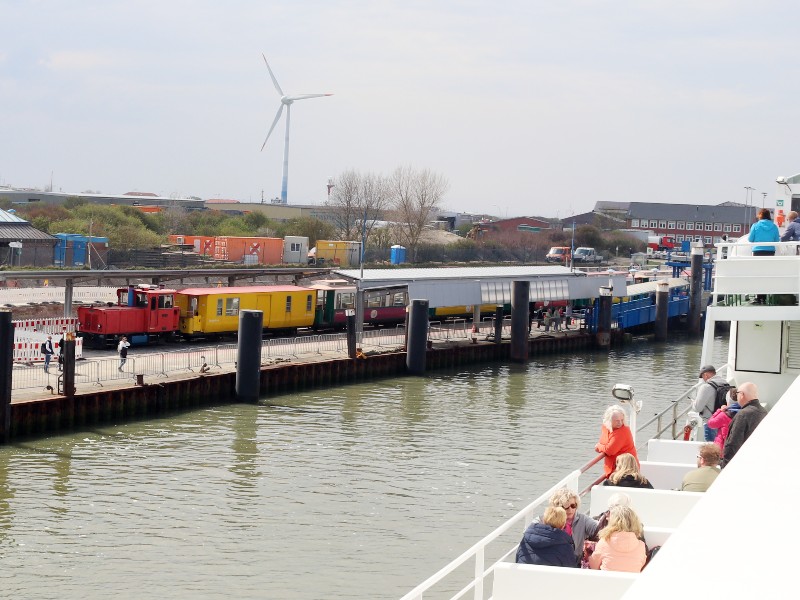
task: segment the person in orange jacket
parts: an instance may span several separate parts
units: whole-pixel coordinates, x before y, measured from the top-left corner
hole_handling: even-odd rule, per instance
[[[626,422],[626,413],[620,405],[612,405],[604,412],[600,438],[595,448],[596,452],[605,454],[604,469],[604,474],[606,478],[615,470],[616,459],[618,455],[626,453],[632,454],[638,462],[638,457],[631,430]]]

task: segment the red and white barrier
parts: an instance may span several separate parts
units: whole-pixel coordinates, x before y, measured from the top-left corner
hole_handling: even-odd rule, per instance
[[[29,341],[19,342],[15,341],[14,345],[13,362],[30,363],[44,363],[45,355],[41,353],[41,345],[43,341]],[[78,358],[82,357],[82,345],[83,339],[76,336],[75,343],[75,357]],[[53,344],[55,351],[56,358],[60,352],[58,341],[54,341]],[[54,358],[53,361],[58,360]]]
[[[76,318],[48,318],[44,319],[38,319],[16,320],[12,321],[15,331],[15,339],[19,333],[26,332],[31,332],[42,333],[50,335],[59,335],[68,332],[75,332],[77,327],[78,322]]]

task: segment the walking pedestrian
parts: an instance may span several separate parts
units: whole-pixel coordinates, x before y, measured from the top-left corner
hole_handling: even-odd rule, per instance
[[[44,356],[45,363],[44,364],[44,372],[49,374],[49,365],[51,360],[54,353],[54,349],[52,340],[52,336],[48,335],[46,341],[42,343],[41,348],[41,352]]]
[[[63,333],[58,343],[58,357],[57,361],[58,365],[58,371],[63,371],[64,356],[63,352],[64,346],[64,336]]]
[[[117,349],[120,359],[120,365],[117,371],[122,371],[127,359],[128,348],[130,347],[130,344],[125,336],[122,336],[118,345]]]

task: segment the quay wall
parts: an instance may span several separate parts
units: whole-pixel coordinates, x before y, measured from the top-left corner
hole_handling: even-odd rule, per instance
[[[199,374],[195,377],[177,380],[162,380],[124,388],[102,389],[69,397],[56,396],[12,402],[8,440],[43,436],[85,429],[93,426],[145,419],[176,412],[235,402],[235,372]],[[260,375],[261,398],[406,374],[406,354],[401,352],[374,355],[362,360],[344,358],[304,363],[284,363],[262,367]],[[426,355],[426,371],[472,364],[509,360],[510,342],[498,344],[481,342],[429,349]],[[594,335],[584,333],[561,337],[540,337],[529,341],[529,356],[589,350],[595,346]],[[622,339],[618,336],[615,343]]]

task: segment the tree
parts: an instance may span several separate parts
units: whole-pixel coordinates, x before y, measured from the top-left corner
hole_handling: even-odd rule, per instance
[[[337,179],[328,206],[333,207],[334,222],[339,238],[343,240],[361,240],[363,234],[365,242],[369,237],[376,221],[383,218],[383,213],[388,204],[390,195],[389,184],[385,177],[371,173],[363,175],[353,170],[343,172]]]
[[[309,247],[314,247],[319,239],[331,239],[335,237],[335,227],[330,223],[325,222],[315,218],[302,217],[302,218],[291,219],[282,223],[276,224],[276,236],[283,237],[290,235],[309,237]]]
[[[363,213],[358,205],[359,199],[359,190],[361,183],[361,175],[354,170],[348,170],[339,175],[336,180],[330,199],[326,204],[333,208],[333,222],[338,238],[344,240],[355,240],[358,227],[357,223],[359,215]]]
[[[393,174],[390,181],[392,196],[392,203],[397,216],[401,238],[408,251],[412,262],[416,262],[416,253],[422,233],[431,220],[449,186],[448,182],[443,176],[428,169],[416,170],[409,166],[397,168]]]

